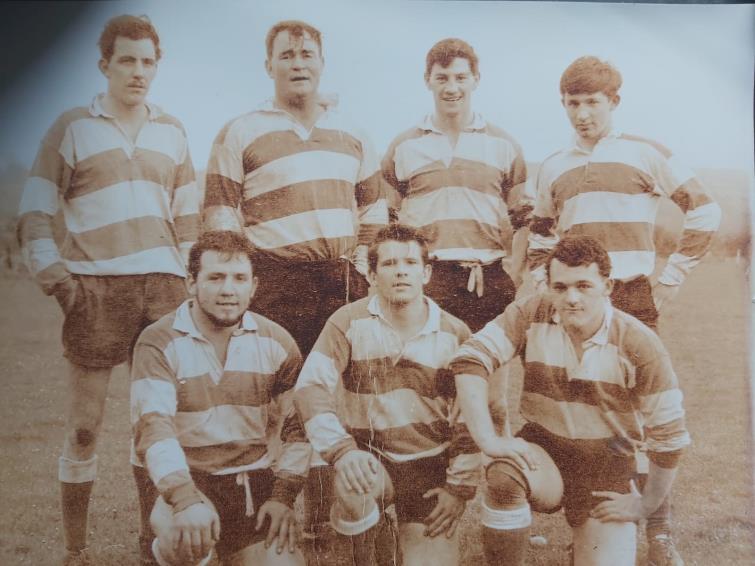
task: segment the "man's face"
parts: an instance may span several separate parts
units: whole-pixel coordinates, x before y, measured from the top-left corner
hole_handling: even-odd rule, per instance
[[[562,99],[562,103],[565,108],[570,121],[578,136],[587,144],[594,145],[603,137],[608,134],[611,128],[611,114],[619,102],[619,95],[609,98],[603,91],[590,94],[565,94]]]
[[[127,107],[132,107],[143,104],[152,81],[157,71],[157,63],[154,42],[148,38],[134,40],[121,36],[115,38],[113,54],[109,61],[101,59],[98,66],[108,80],[108,94],[120,104]]]
[[[380,244],[377,251],[377,262],[375,271],[370,272],[370,281],[374,285],[379,296],[390,303],[399,306],[408,304],[422,295],[424,285],[428,283],[431,270],[430,266],[423,263],[421,246],[416,241],[403,242],[388,240]]]
[[[607,297],[611,294],[613,281],[600,275],[597,263],[592,263],[588,266],[581,266],[571,267],[553,258],[550,265],[549,290],[563,325],[569,330],[574,330],[581,333],[597,331],[604,317]]]
[[[276,95],[285,100],[295,100],[313,94],[317,92],[324,63],[317,44],[307,32],[300,37],[292,37],[288,31],[281,31],[274,39],[272,46],[272,54],[266,62],[266,69],[269,76],[274,80]]]
[[[454,116],[467,111],[471,106],[472,95],[480,79],[471,72],[469,59],[456,57],[447,68],[442,67],[439,63],[435,63],[432,67],[429,75],[426,79],[427,88],[433,93],[436,112],[441,115]]]
[[[191,277],[189,290],[205,318],[217,328],[229,327],[238,324],[249,305],[256,287],[256,280],[252,274],[252,266],[246,254],[238,253],[231,256],[208,249],[201,255],[200,270],[195,279]]]

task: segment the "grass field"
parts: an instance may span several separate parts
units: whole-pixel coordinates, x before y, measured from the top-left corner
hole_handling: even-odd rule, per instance
[[[709,258],[694,274],[662,316],[661,335],[670,350],[685,393],[688,424],[695,444],[684,459],[674,493],[675,532],[679,547],[689,566],[755,565],[752,478],[750,469],[748,359],[750,301],[743,267],[734,262]],[[54,300],[46,297],[27,278],[0,278],[0,363],[4,391],[0,403],[0,503],[0,565],[49,565],[58,563],[62,546],[58,510],[57,459],[63,437],[65,392],[59,331],[62,317]],[[90,541],[99,566],[137,565],[137,517],[136,496],[128,463],[129,424],[128,379],[124,366],[113,374],[104,428],[98,451],[100,468],[90,515]],[[560,515],[536,518],[535,531],[549,538],[549,545],[530,549],[530,563],[540,565],[565,564],[568,539],[564,518]],[[484,563],[477,533],[477,501],[467,509],[462,529],[463,565]],[[344,563],[337,549],[332,549],[313,563],[329,565]],[[516,396],[518,371],[513,373],[512,394]],[[645,549],[640,545],[640,564]]]

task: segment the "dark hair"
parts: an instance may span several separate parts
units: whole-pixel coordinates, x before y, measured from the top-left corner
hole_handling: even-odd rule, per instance
[[[583,56],[571,63],[561,76],[560,85],[560,92],[562,96],[566,94],[588,94],[601,92],[611,99],[617,94],[622,84],[622,78],[620,72],[609,63],[593,56]]]
[[[370,245],[368,251],[368,264],[370,272],[375,272],[377,267],[378,259],[378,251],[380,244],[387,241],[410,242],[414,241],[418,244],[421,250],[421,254],[423,265],[429,264],[429,254],[427,240],[417,229],[410,226],[398,224],[390,224],[380,230],[373,241]]]
[[[611,271],[611,263],[609,255],[604,248],[594,237],[586,235],[565,236],[559,241],[549,256],[546,265],[546,273],[548,281],[550,280],[550,270],[551,264],[554,259],[570,267],[588,266],[593,263],[597,264],[599,273],[602,277],[609,278]]]
[[[305,33],[309,34],[312,39],[317,45],[322,56],[322,41],[321,32],[311,25],[305,22],[297,20],[285,20],[277,23],[271,27],[266,36],[266,51],[268,60],[272,57],[273,45],[275,39],[280,32],[287,31],[292,38],[303,38]]]
[[[159,37],[156,30],[146,15],[137,16],[129,15],[120,15],[109,20],[106,24],[100,36],[98,43],[101,53],[101,58],[109,62],[113,54],[115,41],[117,37],[125,37],[129,39],[136,40],[147,38],[152,40],[155,50],[156,61],[160,59],[162,54],[159,45]]]
[[[255,249],[246,236],[238,232],[226,230],[219,231],[209,231],[202,234],[191,248],[189,254],[189,260],[188,271],[191,276],[196,279],[201,268],[201,258],[205,251],[214,251],[226,255],[228,259],[237,254],[242,254],[247,256],[252,264]]]
[[[455,58],[464,58],[468,60],[471,72],[475,76],[479,76],[478,65],[478,58],[473,48],[466,41],[456,38],[447,38],[436,43],[428,52],[426,58],[426,64],[425,79],[429,78],[433,66],[436,62],[443,68],[449,67]]]

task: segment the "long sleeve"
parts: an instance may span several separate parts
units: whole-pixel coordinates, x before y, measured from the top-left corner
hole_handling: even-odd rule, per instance
[[[685,414],[682,403],[683,395],[678,386],[678,380],[671,364],[670,358],[661,345],[660,340],[656,340],[656,348],[658,352],[647,361],[636,368],[634,392],[638,400],[638,409],[642,413],[644,432],[650,460],[660,467],[671,468],[676,466],[683,450],[691,441],[685,425]]]
[[[545,264],[549,255],[558,242],[559,239],[555,231],[558,219],[557,213],[553,202],[550,188],[545,180],[541,167],[535,182],[535,201],[532,220],[529,225],[530,229],[528,237],[528,250],[527,254],[533,281],[537,284],[545,281]]]
[[[173,185],[173,195],[171,205],[171,211],[175,226],[179,250],[186,266],[188,264],[188,257],[189,251],[199,235],[199,195],[195,177],[195,173],[186,138],[184,138],[185,147],[183,160],[176,169]]]
[[[305,362],[295,388],[295,404],[304,424],[307,435],[314,449],[320,453],[330,465],[346,452],[357,448],[355,440],[344,428],[337,415],[336,390],[342,374],[350,360],[351,346],[344,332],[331,318],[326,324],[315,345]]]
[[[160,493],[171,503],[170,494],[174,491],[193,486],[185,454],[177,438],[176,429],[174,420],[177,412],[177,394],[174,373],[163,351],[157,346],[146,341],[142,337],[135,347],[134,362],[131,371],[132,378],[131,391],[131,420],[137,458],[145,464],[152,480]]]
[[[385,182],[382,176],[376,152],[367,136],[360,134],[360,141],[362,145],[362,157],[358,174],[358,180],[355,187],[355,195],[358,211],[359,229],[357,241],[359,245],[369,245],[374,239],[378,231],[384,226],[388,224],[388,212]]]
[[[714,236],[720,225],[721,219],[721,209],[690,169],[685,168],[673,155],[666,159],[662,159],[657,165],[654,174],[658,184],[685,215],[682,234],[675,252],[670,256],[664,269],[659,278],[659,282],[669,285],[680,285],[709,249]]]
[[[242,159],[243,148],[234,146],[232,132],[233,122],[229,122],[219,133],[213,143],[206,173],[206,181],[203,208],[203,231],[222,230],[241,231],[242,224],[239,219],[239,207],[242,200],[244,177],[244,171]]]
[[[69,120],[64,116],[60,117],[47,133],[41,144],[34,163],[24,188],[19,210],[18,231],[18,238],[26,264],[30,272],[45,293],[51,294],[55,286],[70,276],[54,240],[52,222],[59,208],[59,198],[64,195],[69,186],[73,170],[74,161],[71,134],[67,127]]]
[[[293,406],[293,388],[302,365],[302,358],[297,345],[290,336],[277,338],[282,344],[287,355],[276,372],[273,393],[275,401],[275,420],[281,425],[275,427],[280,447],[273,467],[275,478],[271,498],[292,507],[296,497],[303,486],[309,468],[312,452],[310,443],[307,441],[302,423]]]
[[[524,302],[529,299],[523,299],[508,305],[504,312],[488,323],[464,343],[456,353],[449,367],[453,375],[468,374],[475,375],[486,379],[500,367],[507,363],[522,351],[525,345],[528,322],[523,310]]]

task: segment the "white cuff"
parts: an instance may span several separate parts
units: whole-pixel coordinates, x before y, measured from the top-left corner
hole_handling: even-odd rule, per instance
[[[530,526],[532,522],[531,510],[529,505],[511,510],[493,509],[489,507],[482,500],[480,517],[483,525],[489,528],[497,530],[514,530],[524,528]]]
[[[357,535],[365,532],[377,524],[380,519],[380,513],[375,502],[371,511],[364,517],[357,521],[351,522],[343,520],[334,513],[335,505],[331,507],[330,516],[331,524],[334,530],[339,533],[344,535],[351,536]]]
[[[69,459],[62,456],[59,459],[58,479],[62,482],[69,483],[84,483],[94,481],[97,473],[97,457],[95,454],[91,459],[84,461],[78,461]]]

